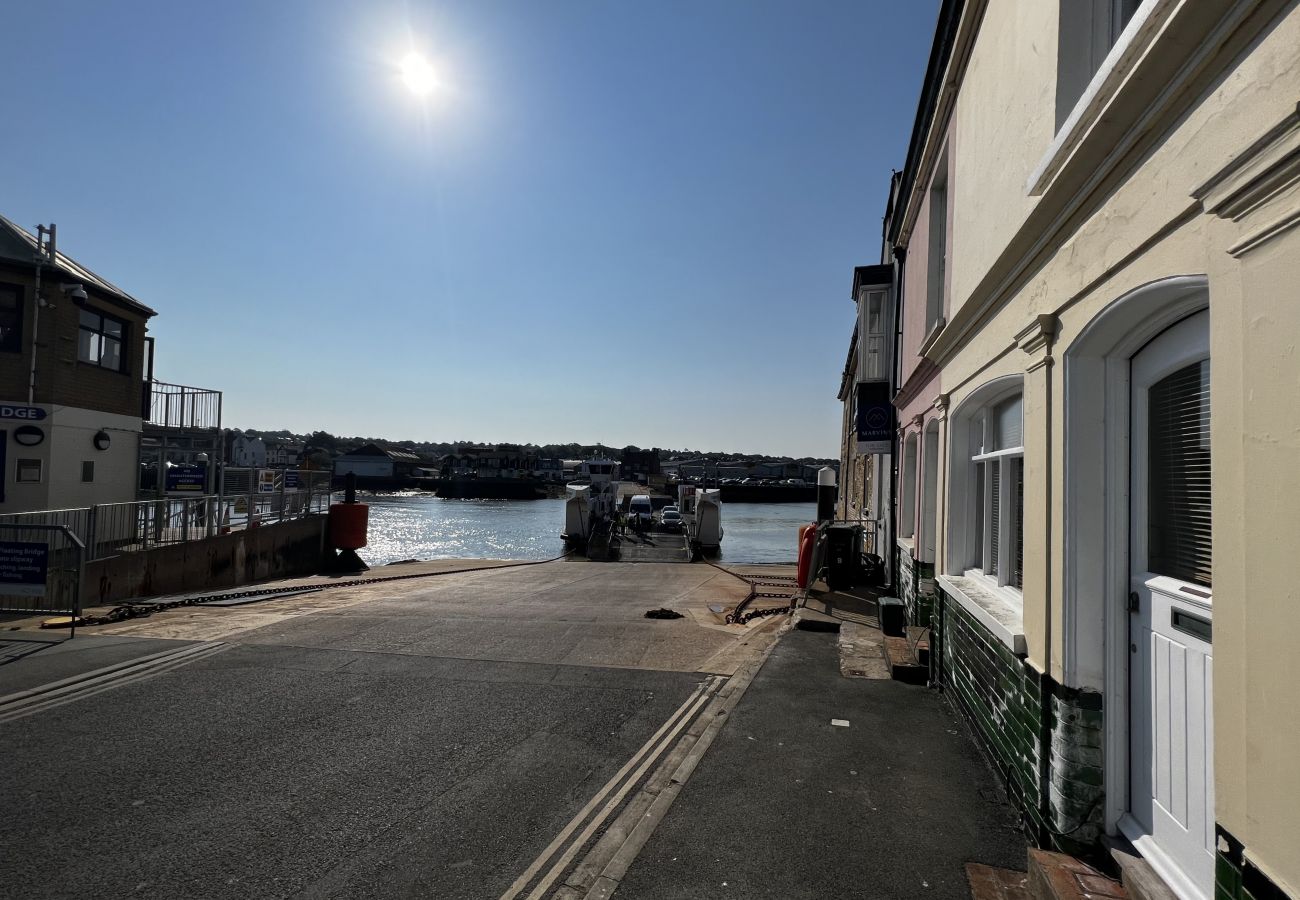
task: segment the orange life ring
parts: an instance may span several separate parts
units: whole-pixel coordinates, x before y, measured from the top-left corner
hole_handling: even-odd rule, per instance
[[[810,570],[816,536],[817,524],[805,524],[799,529],[797,583],[801,589],[806,589],[810,582]]]

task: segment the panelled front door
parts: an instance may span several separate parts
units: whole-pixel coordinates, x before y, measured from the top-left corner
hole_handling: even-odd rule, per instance
[[[1120,826],[1125,834],[1181,896],[1209,898],[1213,892],[1214,830],[1212,701],[1209,314],[1207,310],[1181,321],[1158,336],[1133,358],[1131,367],[1130,652],[1130,808]]]

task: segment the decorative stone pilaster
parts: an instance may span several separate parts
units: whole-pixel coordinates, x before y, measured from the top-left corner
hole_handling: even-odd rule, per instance
[[[1040,314],[1028,325],[1015,335],[1016,345],[1032,357],[1036,357],[1026,367],[1026,372],[1033,372],[1040,368],[1053,365],[1052,349],[1059,331],[1060,323],[1059,318],[1053,314]]]

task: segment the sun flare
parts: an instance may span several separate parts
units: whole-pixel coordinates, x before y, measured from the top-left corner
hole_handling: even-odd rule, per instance
[[[412,93],[418,96],[425,96],[438,87],[438,78],[428,61],[418,53],[413,52],[408,54],[401,60],[400,67],[403,80]]]

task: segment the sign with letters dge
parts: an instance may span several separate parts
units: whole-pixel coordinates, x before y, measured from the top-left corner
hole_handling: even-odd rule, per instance
[[[0,595],[41,597],[45,595],[48,570],[49,547],[46,543],[19,541],[0,541]]]
[[[4,403],[0,403],[0,421],[37,421],[45,419],[47,414],[45,410],[34,406]]]

